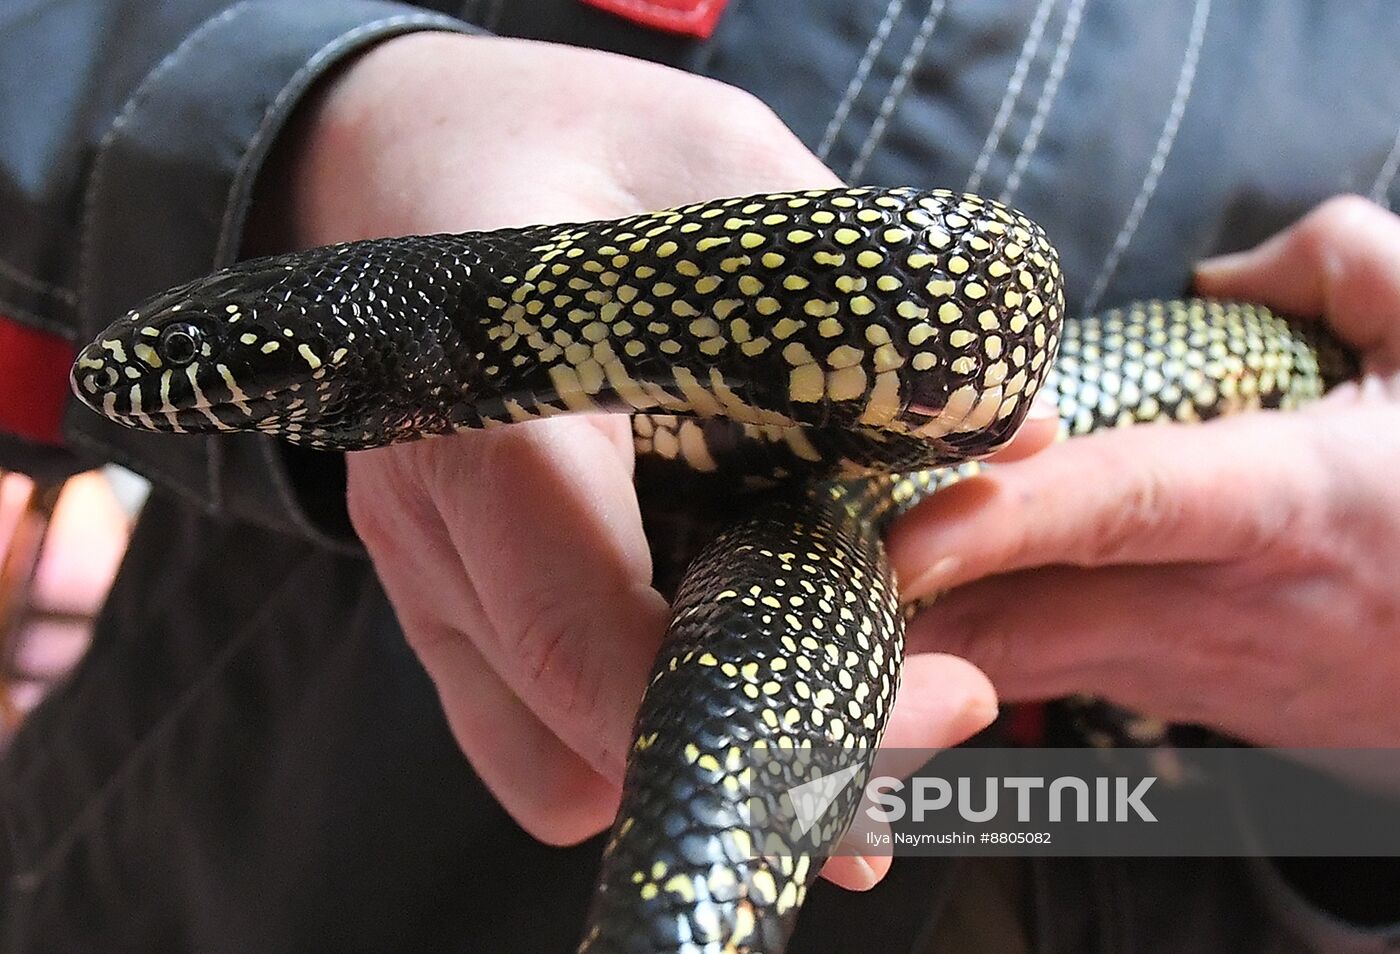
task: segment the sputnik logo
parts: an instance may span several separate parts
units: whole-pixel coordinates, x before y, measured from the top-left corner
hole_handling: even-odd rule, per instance
[[[858,763],[848,767],[813,779],[792,787],[787,794],[794,810],[796,830],[800,836],[805,836],[861,771],[862,765]]]

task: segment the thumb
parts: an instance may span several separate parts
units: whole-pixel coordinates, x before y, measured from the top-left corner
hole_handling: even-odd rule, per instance
[[[1253,249],[1202,261],[1197,267],[1194,284],[1201,294],[1257,301],[1294,314],[1324,316],[1339,336],[1355,347],[1385,362],[1384,371],[1400,366],[1400,218],[1368,200],[1355,196],[1340,196],[1323,203],[1297,223]]]
[[[941,652],[910,655],[906,660],[896,701],[881,747],[879,774],[908,774],[927,761],[931,750],[956,746],[991,723],[998,713],[995,691],[986,675],[968,661]],[[830,858],[822,871],[823,877],[849,890],[869,890],[885,876],[893,861],[888,851],[877,854],[838,854]],[[872,830],[872,822],[858,817],[842,844],[849,846],[873,843],[860,836]],[[873,824],[873,830],[886,831],[884,824]]]

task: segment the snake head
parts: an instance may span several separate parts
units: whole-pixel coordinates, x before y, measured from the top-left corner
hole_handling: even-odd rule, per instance
[[[293,267],[280,259],[262,259],[238,265],[207,278],[179,286],[150,299],[114,323],[78,354],[70,379],[75,394],[87,405],[112,420],[133,428],[176,433],[256,430],[309,440],[313,424],[328,416],[340,403],[337,365],[353,358],[350,348],[327,341],[316,290],[292,279]]]

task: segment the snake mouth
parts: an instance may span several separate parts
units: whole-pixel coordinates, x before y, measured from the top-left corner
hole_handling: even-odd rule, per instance
[[[174,408],[151,411],[139,408],[125,414],[115,410],[104,410],[104,415],[114,422],[129,428],[153,432],[189,434],[254,430],[258,425],[245,423],[241,424],[230,418],[220,417],[216,411],[225,409],[223,405],[205,405],[200,407]]]
[[[108,391],[100,395],[78,394],[84,402],[114,422],[130,428],[155,432],[187,434],[259,431],[277,433],[291,420],[310,424],[322,402],[315,389],[306,387],[307,382],[293,382],[272,390],[261,392],[255,398],[238,391],[226,398],[209,396],[206,392],[193,400],[173,401],[167,398],[158,402],[132,402],[130,396],[117,391]]]

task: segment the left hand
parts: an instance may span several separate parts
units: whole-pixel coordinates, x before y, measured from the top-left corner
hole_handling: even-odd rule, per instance
[[[479,776],[520,826],[549,844],[573,844],[609,825],[615,813],[635,715],[667,617],[666,601],[651,587],[652,567],[632,480],[633,442],[623,415],[561,417],[348,454],[349,511],[411,644],[437,687],[448,722]],[[357,238],[613,217],[712,197],[839,184],[769,109],[738,89],[649,63],[594,51],[516,40],[420,33],[389,39],[364,53],[329,82],[284,135],[251,236],[259,252],[304,247]],[[928,652],[909,657],[887,735],[890,745],[917,749],[957,744],[995,718],[995,696],[984,675],[961,659]],[[833,858],[824,874],[847,887],[871,887],[889,866],[889,857]],[[1005,454],[1023,454],[1053,436],[1053,423],[1025,426]]]
[[[1400,680],[1400,219],[1357,197],[1330,200],[1290,229],[1252,251],[1201,264],[1196,285],[1202,294],[1258,301],[1291,313],[1319,315],[1363,357],[1364,376],[1299,413],[1255,412],[1199,425],[1164,424],[1104,432],[1073,440],[940,493],[897,524],[889,544],[906,599],[917,600],[957,586],[911,622],[910,651],[939,650],[963,655],[987,672],[1004,701],[1088,693],[1166,720],[1206,725],[1254,744],[1297,747],[1400,746],[1400,708],[1393,703]]]

